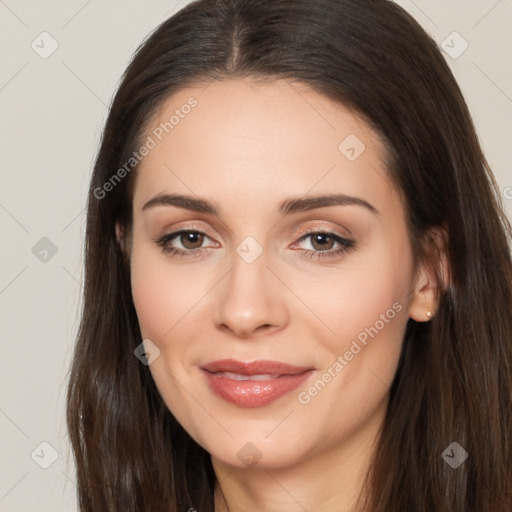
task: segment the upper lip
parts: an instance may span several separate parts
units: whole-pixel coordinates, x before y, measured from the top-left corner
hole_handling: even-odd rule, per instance
[[[243,375],[264,375],[262,374],[296,375],[301,374],[313,368],[303,367],[292,365],[278,361],[262,360],[249,362],[245,362],[232,359],[224,359],[210,362],[202,366],[203,369],[213,373],[220,372],[228,372]]]

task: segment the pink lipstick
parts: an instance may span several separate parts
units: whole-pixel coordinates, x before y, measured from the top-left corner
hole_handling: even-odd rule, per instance
[[[208,382],[210,389],[221,398],[240,407],[254,408],[266,405],[297,388],[313,373],[314,369],[306,367],[299,367],[276,361],[263,361],[244,362],[231,359],[224,359],[205,364],[201,368]]]

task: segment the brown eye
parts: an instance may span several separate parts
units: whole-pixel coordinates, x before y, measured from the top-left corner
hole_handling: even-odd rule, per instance
[[[344,253],[348,253],[356,247],[356,242],[352,240],[347,239],[332,232],[316,231],[312,231],[304,234],[299,240],[299,242],[307,242],[308,248],[302,248],[301,253],[308,258],[313,259],[339,258]]]
[[[211,239],[206,234],[198,230],[185,229],[162,236],[160,239],[155,239],[155,243],[161,247],[164,252],[181,257],[197,257],[205,251],[211,250],[208,246],[204,246],[206,239]]]
[[[335,242],[334,237],[328,234],[324,233],[318,233],[310,235],[311,243],[313,248],[320,251],[325,250],[329,250],[333,248]]]
[[[194,249],[198,248],[202,246],[204,241],[204,234],[196,231],[183,231],[179,236],[179,240],[183,246],[187,249]]]

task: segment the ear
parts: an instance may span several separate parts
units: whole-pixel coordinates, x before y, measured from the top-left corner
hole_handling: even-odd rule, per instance
[[[126,254],[126,242],[124,229],[119,221],[117,221],[115,225],[116,240],[122,252]]]
[[[432,228],[425,238],[423,261],[419,264],[413,285],[412,296],[408,311],[409,317],[414,320],[420,322],[430,321],[434,316],[439,306],[441,291],[451,284],[451,280],[446,249],[447,245],[447,233],[445,229],[441,227],[436,228]]]
[[[425,322],[431,320],[437,309],[438,305],[435,285],[433,285],[433,277],[426,266],[422,265],[418,271],[417,276],[412,293],[413,297],[410,303],[408,313],[410,318],[418,322]]]

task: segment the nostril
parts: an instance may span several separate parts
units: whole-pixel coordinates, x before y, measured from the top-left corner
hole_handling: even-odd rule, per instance
[[[270,324],[264,324],[257,328],[257,330],[268,330],[272,328],[272,325]]]

